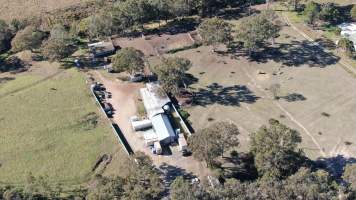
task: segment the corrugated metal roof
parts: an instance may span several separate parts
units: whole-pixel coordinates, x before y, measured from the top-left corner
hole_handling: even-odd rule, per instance
[[[344,23],[340,25],[339,24],[339,28],[341,28],[342,32],[341,30],[341,35],[348,38],[354,43],[354,47],[356,48],[356,23]]]
[[[146,88],[141,88],[140,91],[143,101],[145,108],[149,118],[153,117],[155,115],[162,113],[164,113],[164,110],[161,108],[165,105],[170,102],[170,99],[165,94],[164,96],[160,95],[157,94],[157,89],[159,86],[158,84],[154,83],[147,83],[146,86]]]
[[[175,135],[174,131],[166,114],[158,114],[154,116],[151,119],[153,127],[157,135],[159,141],[162,141],[167,139],[168,138],[172,138],[172,140],[174,139]]]

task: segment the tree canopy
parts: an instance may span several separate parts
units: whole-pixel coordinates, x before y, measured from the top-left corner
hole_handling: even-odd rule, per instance
[[[186,180],[181,176],[178,176],[173,182],[170,187],[170,199],[173,200],[194,200],[198,199],[202,197],[202,193],[201,192],[197,187],[197,185],[192,185]]]
[[[326,3],[321,6],[321,10],[319,14],[319,18],[324,21],[326,21],[330,23],[337,23],[340,19],[340,13],[337,7],[334,3]]]
[[[221,43],[227,43],[231,41],[232,40],[231,31],[231,25],[226,22],[223,20],[216,17],[212,18],[210,18],[205,20],[199,25],[198,30],[199,33],[202,38],[204,44],[209,45],[215,45]]]
[[[44,40],[45,35],[44,33],[40,31],[35,27],[31,26],[27,26],[26,28],[18,32],[11,42],[12,50],[12,51],[17,52],[25,50],[32,50],[39,47],[41,45],[43,38]]]
[[[4,51],[9,49],[11,46],[10,44],[12,36],[12,32],[11,32],[10,28],[6,22],[2,20],[0,20],[0,53]]]
[[[353,190],[356,191],[356,163],[352,163],[354,164],[347,164],[344,170],[343,177],[343,179],[347,181],[350,185]]]
[[[144,68],[144,54],[139,50],[130,47],[128,48],[124,48],[118,51],[112,60],[113,69],[117,72],[127,71],[132,75],[136,73],[142,72]]]
[[[301,164],[302,151],[297,149],[298,144],[302,141],[300,134],[295,130],[291,129],[285,125],[274,119],[269,119],[269,127],[263,126],[256,132],[250,135],[251,142],[250,143],[250,151],[254,154],[255,158],[255,164],[260,175],[268,179],[271,178],[282,178],[287,176],[297,171]]]
[[[175,57],[171,57],[169,58],[164,58],[161,60],[161,64],[158,65],[154,67],[154,71],[156,75],[157,75],[163,89],[164,90],[168,93],[174,94],[179,94],[179,86],[182,82],[184,79],[185,73],[191,66],[191,62],[188,60],[183,58]]]
[[[58,61],[69,56],[73,53],[75,49],[73,45],[73,41],[68,32],[64,27],[60,25],[55,25],[51,31],[49,39],[43,43],[42,48],[42,52],[45,57],[52,61]]]
[[[113,29],[113,24],[112,19],[110,15],[98,14],[96,15],[90,16],[87,20],[87,33],[90,38],[99,38],[112,35]],[[85,23],[85,21],[81,22],[84,23]],[[86,24],[81,24],[84,25]]]
[[[303,12],[306,17],[306,22],[309,24],[314,26],[316,20],[318,19],[320,10],[320,5],[316,3],[313,1],[309,1],[306,5],[306,6]]]
[[[268,11],[260,14],[255,15],[242,19],[240,23],[237,27],[237,39],[243,42],[244,47],[248,49],[250,52],[255,50],[267,41],[267,40],[276,38],[281,28],[274,22],[272,18],[274,14]]]
[[[351,57],[355,51],[354,43],[350,40],[347,38],[342,38],[338,41],[338,45],[337,43],[338,48],[339,48],[346,53],[346,55],[350,56]]]
[[[237,147],[239,143],[238,137],[239,131],[236,125],[231,122],[226,122],[218,122],[211,125],[199,131],[193,135],[188,139],[189,145],[193,153],[193,155],[197,160],[204,161],[209,165],[211,165],[216,157],[220,155],[222,156],[225,150],[233,147]]]
[[[356,21],[356,5],[353,5],[352,10],[351,8],[350,14],[353,20]]]

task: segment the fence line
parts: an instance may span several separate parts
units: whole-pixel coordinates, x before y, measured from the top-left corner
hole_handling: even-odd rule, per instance
[[[123,147],[125,151],[128,155],[130,155],[134,154],[133,150],[132,149],[127,141],[118,125],[114,123],[109,119],[107,114],[104,109],[102,105],[94,91],[93,86],[90,86],[91,93],[92,93],[102,112],[104,113],[111,125],[111,127],[113,130],[115,134],[115,135],[119,141],[119,142]]]
[[[178,116],[179,117],[181,126],[185,129],[185,132],[189,135],[187,136],[191,136],[191,134],[192,134],[190,130],[186,124],[185,120],[183,119],[178,111],[174,105],[173,103],[172,105],[173,109],[174,109]]]

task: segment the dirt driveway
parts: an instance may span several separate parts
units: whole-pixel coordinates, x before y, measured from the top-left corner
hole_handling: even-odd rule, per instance
[[[209,174],[209,172],[206,168],[203,163],[198,162],[191,157],[183,157],[176,147],[171,147],[172,155],[164,156],[166,155],[154,155],[145,145],[143,137],[138,133],[134,132],[129,121],[131,116],[137,115],[137,111],[135,103],[135,97],[136,99],[140,88],[145,86],[141,83],[130,83],[110,80],[104,77],[100,72],[96,71],[95,74],[104,85],[107,91],[112,93],[112,98],[107,101],[112,104],[112,105],[115,110],[113,117],[113,121],[118,124],[123,133],[134,152],[141,151],[143,152],[152,158],[154,164],[166,174],[166,179],[169,183],[174,180],[174,177],[184,175],[189,177],[198,176],[201,180]]]

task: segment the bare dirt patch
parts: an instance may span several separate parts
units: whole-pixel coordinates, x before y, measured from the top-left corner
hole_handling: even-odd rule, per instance
[[[289,27],[284,27],[275,47],[270,48],[251,60],[238,53],[234,56],[222,54],[212,53],[211,48],[205,47],[181,52],[174,54],[192,60],[193,66],[189,71],[199,81],[190,85],[191,90],[195,95],[195,105],[186,108],[192,116],[188,119],[192,122],[193,128],[198,129],[205,127],[212,118],[214,121],[233,120],[241,130],[241,149],[248,149],[248,133],[255,131],[270,118],[275,118],[296,129],[302,134],[303,142],[301,146],[311,158],[330,157],[340,154],[346,157],[356,156],[356,145],[346,145],[345,141],[356,141],[354,133],[356,129],[356,104],[354,100],[356,96],[356,80],[340,66],[338,57],[327,51],[321,51]],[[282,98],[278,100],[274,100],[269,88],[272,84],[281,84],[280,95],[286,97],[298,97],[295,101],[290,98]],[[331,117],[325,117],[319,114],[323,112],[329,113]],[[264,74],[256,73],[263,70]],[[242,92],[242,88],[246,89]]]
[[[119,46],[122,48],[129,47],[133,47],[137,49],[142,51],[146,56],[155,56],[166,53],[167,51],[184,47],[189,46],[194,44],[194,39],[188,35],[190,33],[181,33],[173,35],[168,34],[152,35],[134,38],[118,38],[114,39],[115,46]]]
[[[18,19],[22,19],[30,17],[35,15],[39,16],[42,14],[56,9],[63,8],[77,4],[82,2],[86,2],[90,0],[0,0],[0,19],[5,19],[3,20],[9,21],[14,18]]]

